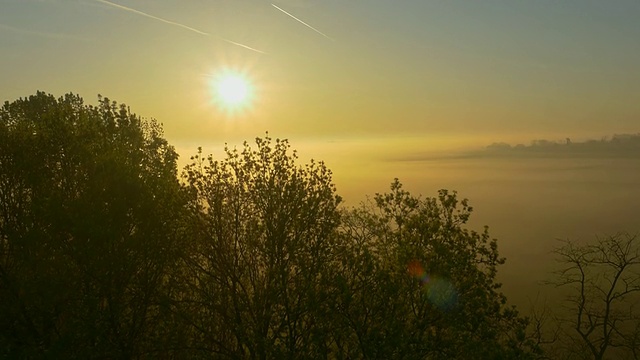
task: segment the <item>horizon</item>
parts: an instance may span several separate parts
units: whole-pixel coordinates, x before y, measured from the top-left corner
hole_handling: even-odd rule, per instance
[[[262,1],[193,1],[184,6],[175,1],[5,0],[0,18],[0,66],[11,71],[3,73],[0,100],[12,100],[42,90],[59,96],[68,92],[80,93],[91,104],[98,93],[130,106],[136,113],[163,122],[166,136],[176,147],[229,143],[253,138],[267,131],[275,136],[310,143],[326,140],[383,138],[397,144],[405,138],[444,139],[436,145],[445,148],[458,147],[462,141],[475,147],[498,141],[513,142],[570,137],[578,139],[621,133],[637,133],[640,114],[640,74],[634,69],[640,61],[640,29],[635,21],[640,14],[640,5],[631,0],[604,3],[508,2],[408,1],[396,6],[383,1],[315,2],[310,0]],[[253,98],[242,109],[227,111],[214,101],[210,81],[227,70],[243,75],[251,87]]]

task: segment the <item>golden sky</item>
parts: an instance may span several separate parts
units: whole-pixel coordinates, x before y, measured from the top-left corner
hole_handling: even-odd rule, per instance
[[[340,149],[357,152],[363,146],[374,154],[413,148],[441,150],[485,145],[495,141],[527,141],[538,138],[565,139],[638,131],[640,116],[640,3],[635,0],[591,1],[563,1],[349,0],[280,0],[275,2],[251,0],[1,0],[0,5],[0,99],[9,101],[43,90],[58,95],[68,92],[78,93],[94,104],[98,93],[128,105],[139,115],[156,118],[164,124],[167,139],[184,152],[193,153],[198,145],[220,149],[223,142],[236,143],[270,132],[273,137],[288,137],[296,148],[307,148],[309,157],[318,157],[331,153],[332,144],[342,144]],[[228,69],[241,72],[249,79],[255,92],[249,107],[230,116],[212,102],[211,78]]]

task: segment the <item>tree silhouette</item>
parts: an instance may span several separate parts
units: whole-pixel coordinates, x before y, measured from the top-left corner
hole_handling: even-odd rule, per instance
[[[441,189],[437,198],[419,198],[407,193],[397,179],[391,185],[391,193],[376,194],[373,204],[348,211],[343,217],[341,236],[346,239],[341,243],[347,256],[343,257],[334,282],[340,295],[335,303],[335,313],[340,314],[339,325],[343,330],[336,341],[346,353],[346,358],[462,359],[471,358],[530,358],[540,350],[525,337],[526,319],[519,317],[514,308],[505,307],[506,297],[497,291],[499,284],[495,282],[497,267],[505,261],[498,256],[496,240],[490,239],[488,232],[478,233],[464,228],[472,209],[465,200],[459,201],[456,194]]]
[[[39,92],[28,98],[5,103],[0,112],[0,320],[0,355],[17,358],[52,357],[90,358],[95,357],[134,357],[153,348],[156,328],[160,322],[158,295],[166,271],[174,261],[176,242],[179,185],[176,176],[176,153],[162,137],[161,130],[155,122],[142,120],[122,107],[102,97],[97,107],[85,105],[80,97],[71,94],[58,98]]]
[[[321,163],[312,162],[301,168],[295,163],[296,155],[288,153],[288,142],[277,140],[274,145],[270,138],[256,139],[257,149],[252,149],[246,142],[242,151],[226,148],[226,158],[219,161],[210,156],[205,160],[200,153],[193,158],[194,162],[186,168],[184,176],[193,195],[190,206],[197,219],[196,232],[196,244],[187,264],[191,278],[192,308],[184,310],[185,315],[196,330],[198,347],[233,358],[276,358],[315,357],[323,351],[319,324],[323,305],[321,283],[328,264],[334,255],[333,234],[339,220],[337,207],[340,200],[331,181],[331,172]]]
[[[567,290],[566,304],[567,312],[558,315],[563,326],[565,338],[564,350],[566,358],[591,359],[620,358],[637,359],[640,354],[640,317],[637,306],[640,296],[640,246],[636,235],[622,233],[611,236],[599,237],[593,242],[582,244],[566,240],[562,246],[555,250],[561,266],[554,279],[550,283]]]
[[[57,99],[39,91],[35,96],[5,103],[0,112],[0,358],[49,358],[356,359],[528,359],[540,354],[536,343],[524,336],[528,321],[507,305],[495,276],[503,261],[487,229],[480,233],[466,228],[472,208],[454,192],[441,190],[436,197],[417,197],[404,190],[396,178],[389,191],[354,209],[341,208],[330,170],[320,161],[300,165],[287,140],[272,140],[268,135],[238,149],[226,147],[222,159],[197,153],[178,180],[175,151],[163,138],[159,124],[134,116],[127,107],[100,97],[98,106],[86,106],[78,95],[69,94]],[[637,331],[621,338],[631,347],[640,337]]]

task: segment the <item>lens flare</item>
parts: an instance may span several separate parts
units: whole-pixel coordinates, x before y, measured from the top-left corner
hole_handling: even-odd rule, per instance
[[[458,298],[458,294],[455,288],[451,282],[446,279],[440,278],[434,278],[430,283],[427,289],[427,296],[430,302],[438,308],[444,310],[448,310],[454,307],[457,303]]]
[[[429,281],[429,276],[428,276],[420,262],[416,260],[412,260],[409,264],[408,266],[408,270],[411,275],[419,279],[422,285],[427,284]]]
[[[422,264],[417,260],[413,260],[409,262],[407,267],[409,274],[419,280],[420,285],[424,287],[427,295],[427,298],[432,305],[442,310],[447,310],[452,308],[457,304],[458,294],[453,284],[448,280],[444,278],[431,276],[426,271]]]

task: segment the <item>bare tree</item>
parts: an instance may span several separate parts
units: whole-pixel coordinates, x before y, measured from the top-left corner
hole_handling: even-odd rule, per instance
[[[558,348],[561,344],[560,340],[562,333],[561,321],[558,321],[557,315],[553,308],[546,299],[541,304],[538,296],[531,304],[531,309],[528,316],[529,322],[527,332],[528,338],[535,344],[536,348],[540,349],[537,359],[555,359],[559,353]]]
[[[572,358],[604,359],[613,357],[620,358],[638,359],[640,341],[640,316],[637,305],[640,295],[640,243],[636,234],[621,233],[603,238],[597,237],[595,243],[581,244],[568,240],[554,251],[562,265],[551,283],[568,290],[565,302],[569,311],[562,317],[567,349]]]

